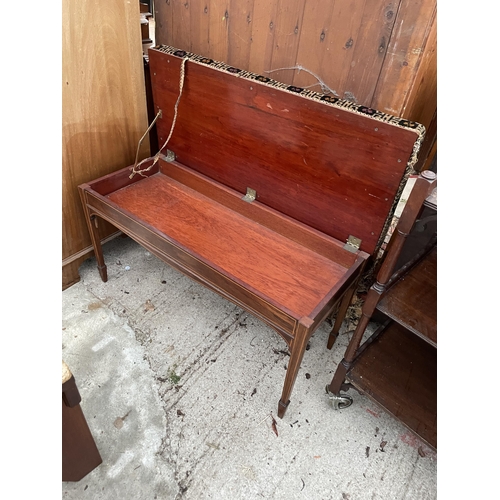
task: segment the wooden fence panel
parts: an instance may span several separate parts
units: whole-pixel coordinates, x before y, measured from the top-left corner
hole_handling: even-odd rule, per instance
[[[157,43],[170,45],[228,63],[237,67],[265,75],[282,82],[319,91],[331,90],[338,96],[397,115],[413,119],[412,112],[424,118],[423,124],[427,126],[435,110],[428,102],[429,95],[436,91],[434,78],[423,78],[422,70],[433,72],[432,64],[420,65],[425,55],[436,9],[436,0],[334,0],[327,2],[316,0],[167,0],[156,4]],[[327,86],[323,88],[318,84],[320,80]]]
[[[427,45],[435,23],[436,13],[436,0],[424,0],[417,2],[413,0],[402,0],[397,18],[393,29],[382,69],[372,101],[372,106],[385,112],[413,119],[404,111],[413,109],[414,103],[408,101],[409,94],[414,85],[420,64],[425,56]]]

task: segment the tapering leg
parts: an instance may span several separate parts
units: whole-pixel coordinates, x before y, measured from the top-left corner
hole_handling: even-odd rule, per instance
[[[353,285],[344,295],[337,313],[334,325],[329,335],[327,346],[328,350],[332,348],[338,336],[339,331],[353,297],[357,286],[357,281]]]
[[[85,202],[85,196],[82,190],[80,190],[80,195],[82,200],[82,204],[84,209],[84,213],[89,232],[94,250],[95,256],[97,261],[97,265],[100,276],[103,282],[107,282],[107,268],[105,264],[102,249],[101,243],[96,224],[97,224],[97,220],[95,215],[91,216]]]
[[[93,229],[91,233],[95,256],[97,261],[97,265],[100,276],[103,282],[107,282],[107,267],[104,260],[100,238],[97,232],[97,226],[91,223],[97,221],[96,216],[92,216],[90,223]]]
[[[314,321],[306,317],[300,320],[296,329],[293,340],[290,346],[291,355],[286,374],[281,398],[278,404],[278,417],[283,418],[290,402],[290,396],[305,352],[310,335],[310,329]]]

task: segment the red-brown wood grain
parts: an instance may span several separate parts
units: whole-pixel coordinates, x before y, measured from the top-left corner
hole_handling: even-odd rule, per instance
[[[298,318],[294,317],[292,312],[282,306],[279,310],[276,305],[270,303],[268,297],[258,296],[256,290],[232,276],[228,276],[211,263],[193,254],[191,250],[158,230],[154,227],[139,220],[131,213],[121,208],[107,198],[101,196],[83,187],[83,194],[88,212],[109,221],[118,228],[160,259],[179,271],[255,315],[271,326],[289,343],[293,336],[294,329]],[[96,253],[99,270],[101,265],[105,267],[102,253],[97,248]],[[101,272],[103,281],[107,281],[106,275]]]
[[[299,87],[310,87],[319,91],[319,80],[325,83],[335,95],[385,112],[421,123],[428,128],[436,107],[436,0],[347,0],[305,2],[301,0],[208,0],[204,2],[176,2],[169,0],[155,4],[157,42],[187,50]]]
[[[308,340],[319,325],[340,302],[340,317],[344,314],[369,256],[373,253],[405,175],[408,161],[421,131],[385,123],[393,117],[372,118],[360,108],[348,110],[281,88],[197,62],[188,61],[174,132],[168,146],[176,156],[160,156],[157,166],[143,177],[139,174],[130,179],[130,167],[79,186],[83,206],[102,280],[107,281],[107,270],[100,241],[93,222],[99,218],[108,221],[171,266],[265,321],[286,340],[291,355],[278,408],[278,417],[284,416]],[[155,106],[164,113],[157,123],[160,147],[170,133],[179,87],[181,59],[157,48],[149,51],[150,70]],[[361,250],[343,248],[349,234],[362,239]],[[256,200],[250,203],[241,200],[248,187],[256,190]],[[185,17],[203,24],[198,11],[191,10]],[[255,1],[245,3],[249,16],[254,14]],[[342,321],[336,321],[331,334],[335,337]],[[209,9],[210,22],[214,13]]]
[[[228,208],[266,227],[335,262],[346,268],[352,266],[357,258],[357,254],[345,251],[344,244],[312,228],[278,212],[257,201],[250,203],[241,203],[241,194],[218,183],[214,183],[211,179],[185,167],[175,161],[169,162],[160,159],[159,166],[162,173],[214,200]],[[368,258],[365,254],[362,258]]]
[[[326,294],[340,281],[347,269],[299,244],[276,233],[163,175],[156,175],[110,194],[109,199],[141,220],[154,227],[201,257],[293,312],[298,318],[310,314]]]
[[[345,241],[351,234],[362,239],[361,249],[371,254],[374,250],[404,173],[416,136],[413,131],[373,120],[363,116],[256,82],[237,78],[230,74],[220,72],[188,60],[184,87],[174,131],[168,147],[175,152],[180,162],[242,193],[249,187],[256,190],[259,201],[285,214],[341,241]],[[163,111],[162,119],[157,122],[160,146],[164,143],[170,130],[179,87],[180,59],[151,49],[150,58],[155,105]]]

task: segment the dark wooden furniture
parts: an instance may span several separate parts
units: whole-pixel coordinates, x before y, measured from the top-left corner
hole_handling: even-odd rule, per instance
[[[287,342],[291,354],[277,414],[283,417],[309,338],[324,319],[340,306],[333,332],[337,333],[364,267],[379,246],[409,170],[413,167],[423,134],[422,126],[329,96],[290,86],[200,56],[162,45],[148,52],[155,110],[162,113],[156,124],[161,151],[142,166],[142,174],[135,174],[135,165],[79,186],[81,197],[102,280],[107,281],[107,272],[94,223],[97,217],[107,220],[164,261],[267,323]]]
[[[150,7],[148,3],[139,2],[140,8],[140,14],[141,30],[142,42],[143,46],[146,44],[150,44],[154,42],[150,37],[150,27],[149,20],[152,16],[150,9]]]
[[[74,377],[63,361],[62,404],[62,481],[77,482],[103,462],[96,445],[80,405],[81,399]]]
[[[339,365],[327,390],[337,410],[351,405],[352,398],[340,392],[353,387],[370,397],[399,419],[433,448],[437,448],[437,250],[436,234],[408,261],[400,259],[405,243],[416,221],[424,205],[437,211],[437,177],[433,172],[425,171],[418,178],[388,246],[386,256],[379,270],[376,281],[369,291],[362,309],[362,315],[342,361]],[[369,322],[375,313],[380,313],[381,326],[363,343],[363,337]]]

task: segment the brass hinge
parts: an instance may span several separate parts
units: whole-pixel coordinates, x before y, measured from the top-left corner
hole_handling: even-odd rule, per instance
[[[358,238],[351,235],[350,235],[347,240],[346,244],[344,245],[344,249],[345,249],[353,253],[356,253],[360,248],[360,247],[362,240]]]
[[[172,151],[168,149],[167,150],[167,154],[165,155],[166,157],[166,161],[170,162],[175,161],[176,157],[175,153]]]
[[[174,152],[170,150],[166,149],[166,154],[160,153],[158,155],[161,159],[167,162],[171,162],[176,160],[176,156]]]
[[[254,201],[255,201],[257,193],[255,192],[257,191],[248,187],[247,188],[246,195],[242,197],[242,200],[250,203]]]

